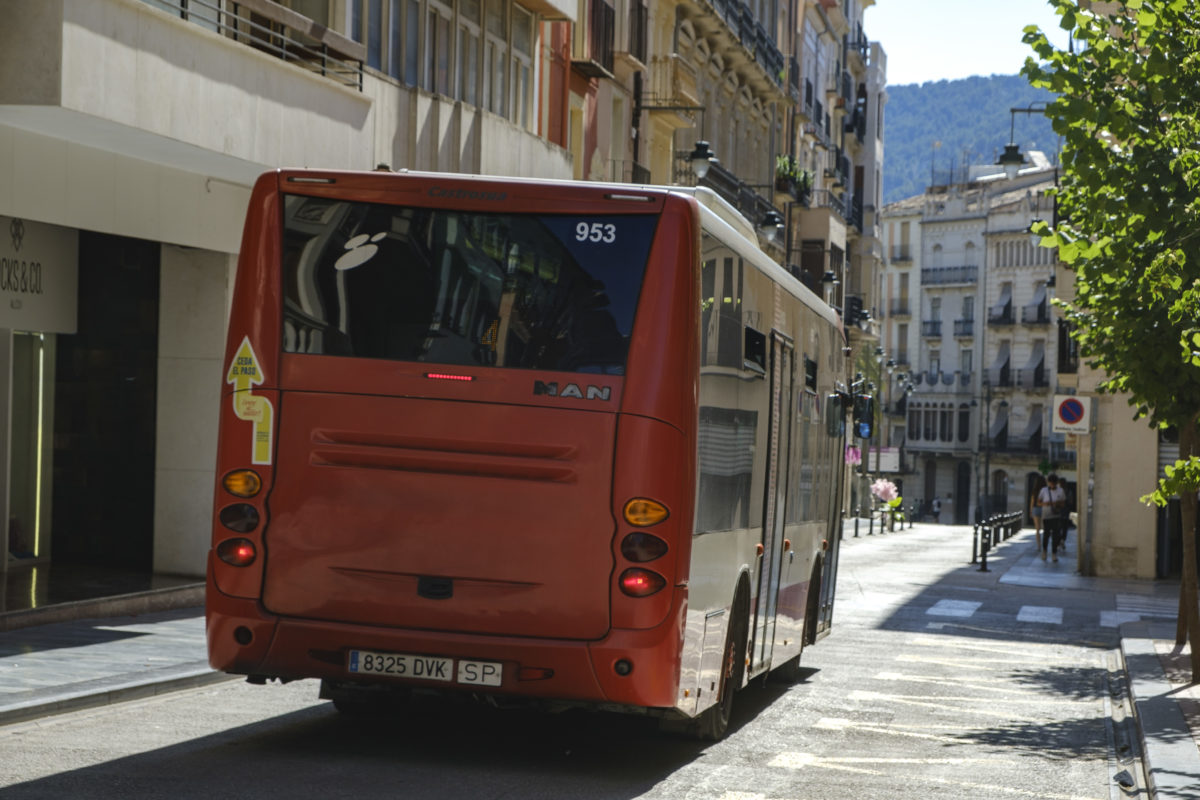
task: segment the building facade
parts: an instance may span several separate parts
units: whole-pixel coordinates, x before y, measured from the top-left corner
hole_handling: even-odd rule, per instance
[[[1054,470],[1074,485],[1075,454],[1064,446],[1064,436],[1051,433],[1051,414],[1057,383],[1058,328],[1051,309],[1055,268],[1052,252],[1033,243],[1029,231],[1034,220],[1051,220],[1055,170],[1037,153],[1033,165],[1011,178],[985,168],[976,169],[966,183],[931,187],[924,195],[894,204],[885,209],[890,255],[903,255],[888,265],[889,311],[886,340],[910,362],[903,432],[904,470],[910,478],[907,496],[927,509],[934,497],[940,500],[942,522],[969,523],[996,513],[1026,509],[1040,477]],[[919,266],[909,267],[914,228],[919,228]],[[901,300],[906,291],[916,295],[908,304]]]
[[[216,426],[229,295],[250,188],[258,174],[277,167],[413,169],[662,184],[703,182],[763,227],[763,244],[819,294],[828,287],[834,304],[876,308],[882,257],[878,219],[885,75],[884,51],[863,36],[862,13],[872,0],[804,0],[795,4],[704,0],[12,0],[0,35],[0,253],[20,275],[0,311],[0,455],[0,501],[8,516],[8,547],[0,574],[57,563],[197,577],[203,574],[210,533]],[[701,179],[690,165],[697,140],[717,155]],[[856,343],[877,336],[874,315],[855,326]]]

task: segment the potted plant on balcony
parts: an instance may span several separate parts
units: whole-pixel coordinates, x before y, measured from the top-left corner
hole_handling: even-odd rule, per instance
[[[787,194],[798,200],[800,195],[807,192],[811,187],[811,177],[807,171],[800,167],[799,161],[789,154],[780,154],[776,160],[775,190]]]

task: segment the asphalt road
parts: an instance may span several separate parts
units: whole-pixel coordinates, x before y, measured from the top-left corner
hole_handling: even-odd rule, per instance
[[[0,728],[0,798],[267,798],[706,798],[725,800],[791,800],[829,798],[1035,798],[1107,800],[1121,796],[1112,776],[1137,768],[1123,715],[1116,628],[1108,624],[1122,601],[1113,593],[1033,587],[999,580],[1016,558],[1033,551],[1025,536],[1001,545],[987,574],[967,565],[971,544],[963,528],[922,526],[903,532],[844,541],[834,633],[804,654],[807,677],[797,685],[755,682],[738,696],[733,727],[724,742],[706,745],[660,733],[652,720],[594,712],[542,713],[427,700],[368,721],[338,715],[310,681],[261,687],[233,682]],[[1064,563],[1026,565],[1034,569],[1070,569]]]

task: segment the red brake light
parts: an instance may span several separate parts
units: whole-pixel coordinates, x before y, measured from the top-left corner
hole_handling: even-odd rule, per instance
[[[256,548],[250,540],[243,538],[235,538],[222,541],[217,548],[217,556],[224,562],[234,566],[244,567],[253,563],[256,558]]]
[[[468,382],[474,380],[474,376],[468,375],[445,373],[439,373],[432,372],[428,373],[425,373],[425,377],[431,379],[457,381],[464,381]]]
[[[620,587],[624,593],[633,597],[647,597],[659,591],[665,587],[666,581],[664,577],[655,572],[640,568],[631,568],[624,571],[620,577]]]

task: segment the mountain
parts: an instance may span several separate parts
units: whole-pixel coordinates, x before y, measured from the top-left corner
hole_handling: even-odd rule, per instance
[[[1044,151],[1053,164],[1058,162],[1059,139],[1044,116],[1036,111],[1038,105],[1055,97],[1048,91],[1031,87],[1024,77],[994,75],[887,87],[887,102],[885,109],[883,199],[886,204],[924,192],[926,186],[964,180],[964,165],[994,164],[1009,140],[1010,130],[1023,155],[1032,149]],[[1029,109],[1033,104],[1036,113],[1010,113],[1011,108]]]

